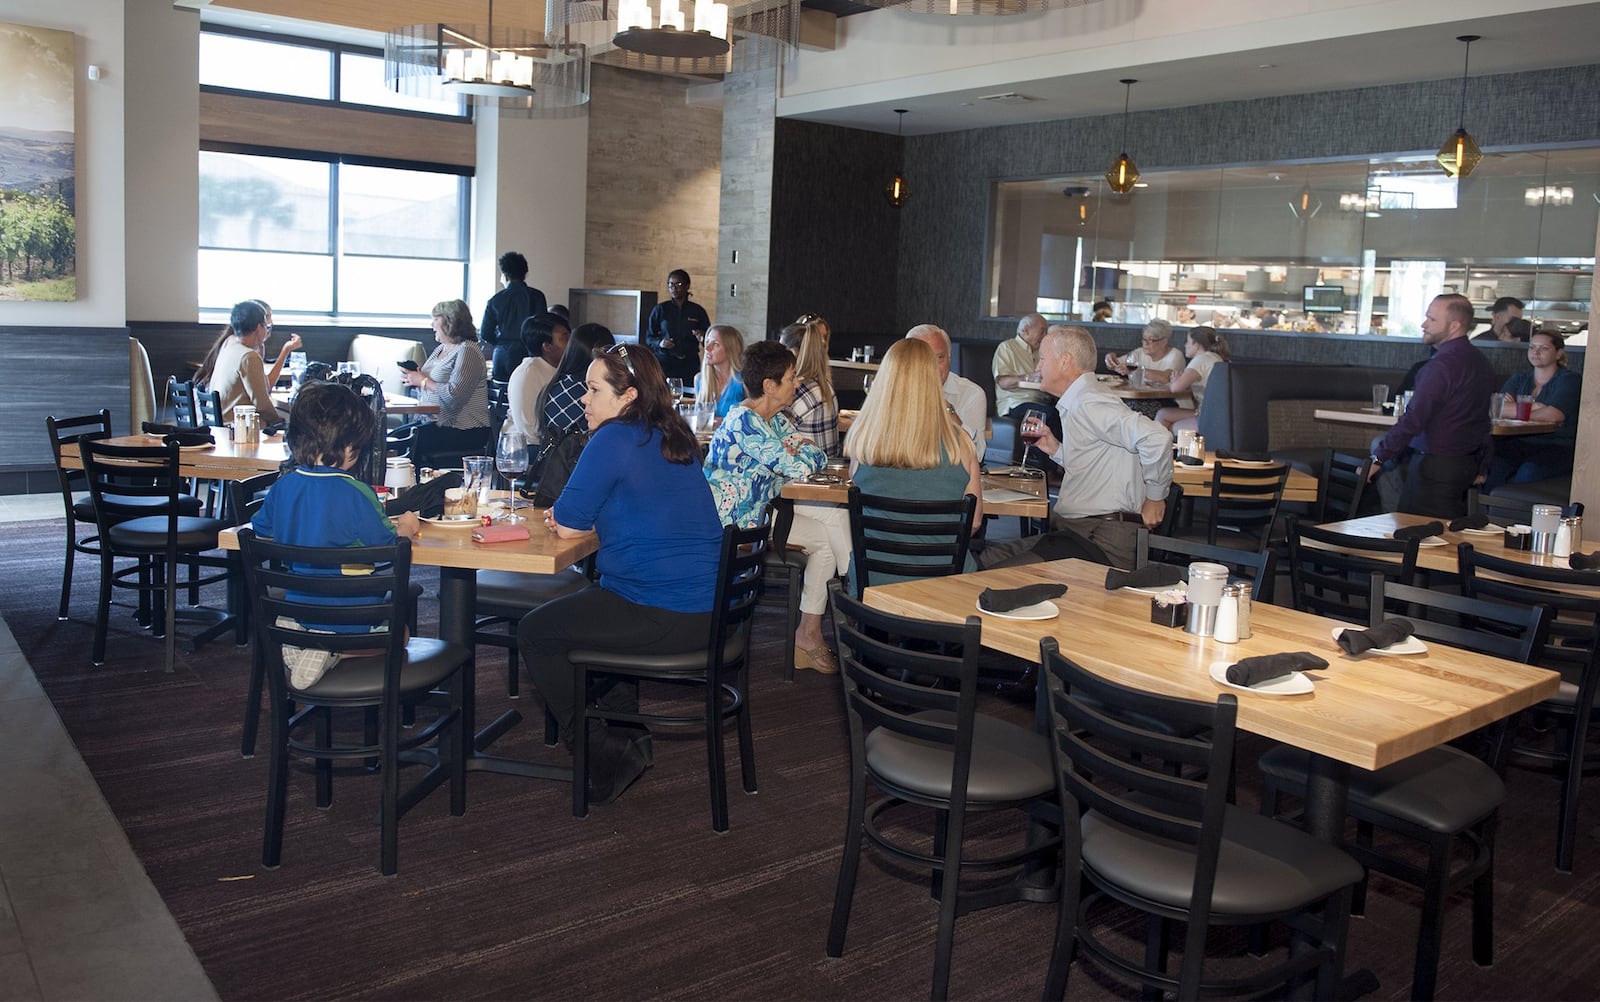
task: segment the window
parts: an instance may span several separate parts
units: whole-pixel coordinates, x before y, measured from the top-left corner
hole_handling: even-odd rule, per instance
[[[345,50],[339,53],[339,81],[338,100],[347,103],[465,118],[466,110],[463,97],[457,96],[447,99],[433,99],[414,97],[398,93],[387,85],[383,72],[383,60],[381,56]]]

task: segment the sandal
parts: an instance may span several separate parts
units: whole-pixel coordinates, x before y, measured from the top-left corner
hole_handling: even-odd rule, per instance
[[[824,646],[808,649],[796,645],[794,652],[795,667],[814,670],[822,674],[835,674],[839,672],[839,667],[836,657],[833,652]]]

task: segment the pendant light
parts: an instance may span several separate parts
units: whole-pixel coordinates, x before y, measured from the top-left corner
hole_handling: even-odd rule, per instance
[[[900,208],[909,200],[910,194],[909,187],[903,175],[903,166],[884,187],[884,194],[890,205],[895,208]],[[907,113],[907,109],[894,109],[897,119],[897,136],[901,141],[901,155],[903,164],[903,116]]]
[[[1445,142],[1438,151],[1437,160],[1446,175],[1459,178],[1468,176],[1482,159],[1482,152],[1475,140],[1465,129],[1464,124],[1470,45],[1482,37],[1477,35],[1463,35],[1456,38],[1466,46],[1464,62],[1460,108],[1460,127]]]
[[[1124,121],[1122,152],[1105,174],[1106,179],[1113,192],[1126,195],[1131,192],[1140,176],[1138,168],[1126,152],[1129,108],[1131,97],[1131,87],[1138,80],[1125,78],[1120,81],[1126,87],[1125,98]]]

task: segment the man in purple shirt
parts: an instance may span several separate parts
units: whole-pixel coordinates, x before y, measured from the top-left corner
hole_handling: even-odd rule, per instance
[[[1475,481],[1480,483],[1490,455],[1491,429],[1487,408],[1496,380],[1491,364],[1466,338],[1474,323],[1472,305],[1465,296],[1451,294],[1438,296],[1431,302],[1422,325],[1423,343],[1437,349],[1433,358],[1418,371],[1414,396],[1404,415],[1378,443],[1369,477],[1376,474],[1384,461],[1398,457],[1409,447],[1412,451],[1406,482],[1398,506],[1399,511],[1450,519],[1467,513],[1466,493]]]

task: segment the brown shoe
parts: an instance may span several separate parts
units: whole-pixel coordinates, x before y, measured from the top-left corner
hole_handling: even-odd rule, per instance
[[[807,649],[796,646],[794,654],[796,668],[815,670],[822,674],[835,674],[839,672],[839,666],[834,653],[824,646]]]

